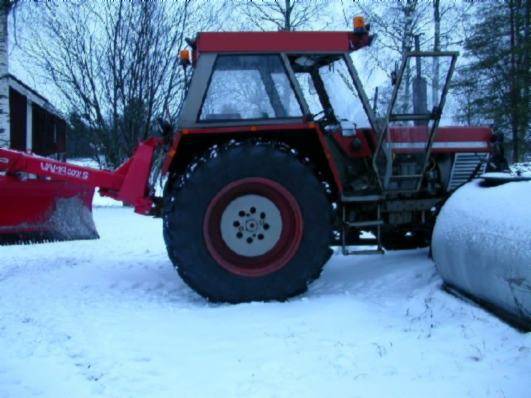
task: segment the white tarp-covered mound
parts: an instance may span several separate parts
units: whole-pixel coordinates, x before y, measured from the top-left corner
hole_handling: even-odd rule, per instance
[[[482,187],[479,181],[474,181],[461,188],[451,196],[441,210],[434,230],[432,247],[434,260],[441,275],[446,283],[482,301],[487,302],[527,327],[531,327],[531,182],[515,182],[493,187]]]

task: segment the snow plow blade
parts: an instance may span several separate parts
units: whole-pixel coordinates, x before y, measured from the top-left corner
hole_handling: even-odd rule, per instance
[[[98,239],[98,235],[92,217],[92,200],[97,186],[101,195],[110,197],[133,207],[137,213],[146,215],[154,212],[154,201],[149,183],[154,152],[163,142],[159,137],[152,137],[139,144],[132,157],[114,171],[94,169],[14,150],[0,148],[0,244],[87,239]]]
[[[92,200],[94,193],[94,189],[90,187],[80,186],[57,180],[35,179],[20,179],[15,176],[0,176],[0,245],[86,239],[99,239],[92,216]]]
[[[518,181],[486,188],[481,181],[473,181],[460,188],[450,197],[441,210],[434,229],[432,243],[432,254],[438,270],[448,289],[473,300],[510,323],[523,330],[531,330],[531,238],[531,207],[529,207],[529,198],[531,194],[531,181]]]

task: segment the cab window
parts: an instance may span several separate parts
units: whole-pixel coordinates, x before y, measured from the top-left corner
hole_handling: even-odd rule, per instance
[[[213,72],[200,114],[200,121],[251,119],[264,119],[302,117],[302,112],[279,55],[220,55],[216,60]]]

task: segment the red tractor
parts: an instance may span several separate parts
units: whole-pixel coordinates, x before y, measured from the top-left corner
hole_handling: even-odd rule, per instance
[[[49,221],[58,210],[57,201],[76,200],[89,210],[91,190],[100,186],[100,193],[133,205],[138,213],[160,215],[163,219],[163,232],[169,256],[182,278],[196,291],[214,301],[282,300],[305,291],[309,283],[316,279],[332,253],[331,246],[341,246],[343,254],[383,253],[383,249],[428,247],[437,211],[453,190],[484,170],[495,151],[495,137],[489,128],[438,127],[457,56],[455,52],[409,52],[403,56],[402,66],[395,73],[388,111],[379,117],[369,102],[350,54],[371,44],[372,38],[363,24],[351,32],[243,32],[201,33],[189,43],[193,54],[183,61],[193,68],[184,105],[176,131],[166,126],[164,136],[141,144],[131,159],[114,172],[94,170],[8,150],[0,150],[0,170],[6,173],[0,180],[0,209],[12,209],[0,216],[0,234],[11,237],[34,233],[53,238],[60,228]],[[446,76],[441,81],[437,101],[428,107],[426,80],[422,77],[421,60],[436,56],[446,68]],[[166,150],[162,171],[168,176],[163,198],[155,198],[149,180],[154,150]],[[31,215],[11,199],[23,195],[29,203],[38,189],[40,207]],[[61,230],[57,238],[88,237],[94,233],[92,224],[81,217],[85,230],[80,236]],[[368,125],[358,126],[345,119],[362,114]],[[55,187],[46,199],[41,188],[31,189],[37,185]],[[46,179],[22,179],[20,172],[33,173]],[[417,61],[417,77],[411,78],[410,60]],[[411,105],[403,98],[412,98]]]

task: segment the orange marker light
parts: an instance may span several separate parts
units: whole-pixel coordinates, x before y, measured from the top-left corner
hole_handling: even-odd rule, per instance
[[[354,30],[357,30],[364,29],[366,25],[365,22],[364,17],[362,16],[355,16],[353,19],[353,24]]]
[[[184,49],[180,51],[179,56],[179,57],[182,62],[187,62],[188,64],[191,60],[190,52],[188,49]]]

